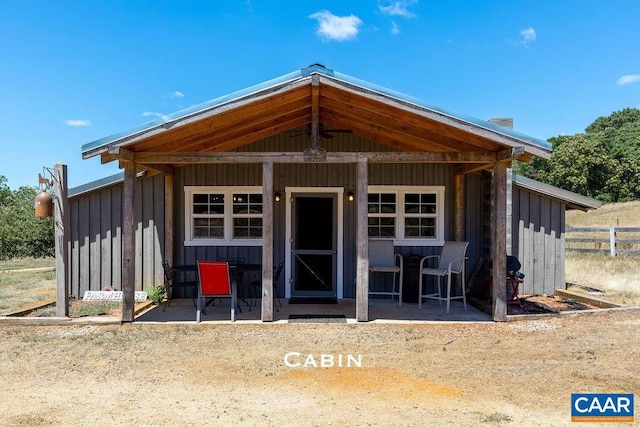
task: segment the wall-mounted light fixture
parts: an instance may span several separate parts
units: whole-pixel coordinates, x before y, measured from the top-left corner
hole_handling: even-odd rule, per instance
[[[274,198],[275,202],[279,202],[281,200],[281,196],[280,192],[275,192],[274,194]]]
[[[354,201],[354,192],[352,191],[348,191],[347,196],[347,200],[351,202]]]

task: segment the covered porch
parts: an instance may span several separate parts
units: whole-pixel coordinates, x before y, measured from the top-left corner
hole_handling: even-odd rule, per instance
[[[301,70],[83,146],[83,158],[100,155],[102,162],[118,161],[124,173],[121,197],[121,242],[108,276],[124,291],[123,322],[133,321],[134,291],[163,281],[159,264],[163,259],[172,264],[194,264],[197,260],[236,256],[261,265],[260,321],[279,320],[273,308],[274,291],[272,274],[275,263],[286,260],[284,294],[288,298],[296,288],[294,270],[298,257],[295,251],[289,200],[304,194],[334,194],[334,212],[331,289],[339,299],[353,300],[353,318],[361,322],[370,320],[368,240],[372,237],[392,239],[399,253],[424,255],[436,253],[446,240],[471,241],[474,252],[467,268],[468,274],[481,256],[492,259],[494,271],[506,271],[508,169],[513,159],[528,161],[532,156],[549,157],[549,144],[484,121],[453,114],[407,96],[356,79],[315,64]],[[396,232],[378,234],[371,224],[371,196],[374,186],[380,194],[393,194],[400,210],[406,193],[434,195],[434,217],[413,236],[405,229],[403,212],[394,217]],[[237,224],[244,224],[244,238],[235,238],[234,205],[195,212],[196,197],[235,198],[237,194],[259,197],[259,215],[246,214]],[[499,275],[493,279],[493,320],[506,321],[505,276]],[[146,190],[140,179],[152,180],[153,212],[145,217],[145,198],[136,193]],[[203,236],[193,222],[204,219],[208,220]],[[468,228],[482,214],[486,224]],[[278,205],[276,194],[286,197],[286,206]],[[139,228],[148,225],[153,229],[148,235]],[[353,203],[343,207],[346,194]],[[345,133],[333,139],[332,132]],[[487,181],[490,187],[477,191]]]
[[[397,300],[375,298],[369,299],[369,321],[380,323],[448,322],[488,322],[492,320],[491,316],[468,304],[465,311],[462,302],[457,301],[452,303],[450,311],[447,315],[445,305],[439,305],[437,301],[429,300],[423,303],[423,307],[420,311],[416,303],[403,303],[403,307],[397,307]],[[356,323],[356,300],[351,298],[338,299],[336,304],[289,304],[288,299],[281,299],[282,306],[278,305],[278,311],[274,310],[273,322],[284,323]],[[136,322],[164,323],[169,322],[193,322],[195,318],[195,310],[191,298],[180,298],[172,301],[170,306],[163,311],[163,305],[156,306],[136,317]],[[219,300],[214,303],[214,307],[209,307],[206,315],[202,317],[202,322],[229,322],[229,300]],[[236,312],[236,322],[245,323],[254,323],[261,322],[261,315],[260,304],[249,311],[247,306],[241,302],[242,313]]]

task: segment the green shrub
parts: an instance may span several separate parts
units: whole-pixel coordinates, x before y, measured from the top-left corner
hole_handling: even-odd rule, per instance
[[[160,286],[156,286],[154,285],[149,289],[148,293],[148,297],[153,303],[157,305],[161,304],[166,292],[164,287]]]

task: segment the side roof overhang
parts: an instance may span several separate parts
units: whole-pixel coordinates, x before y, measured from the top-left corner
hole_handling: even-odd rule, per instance
[[[523,189],[565,202],[568,209],[578,209],[583,211],[587,211],[593,209],[598,209],[602,206],[602,202],[570,191],[566,190],[529,178],[514,174],[513,173],[512,180],[513,184]]]
[[[280,133],[316,123],[331,128],[348,129],[357,135],[404,152],[427,153],[476,153],[497,161],[507,158],[528,161],[533,157],[550,158],[551,144],[489,122],[451,112],[411,97],[334,71],[323,66],[316,64],[292,73],[212,100],[87,144],[81,147],[83,159],[100,156],[103,163],[118,159],[132,161],[137,153],[215,153],[226,152]],[[459,173],[465,173],[475,170],[469,166]]]

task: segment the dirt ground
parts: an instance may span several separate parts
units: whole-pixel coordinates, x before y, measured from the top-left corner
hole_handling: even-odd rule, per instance
[[[605,311],[587,315],[572,315],[505,323],[341,324],[151,324],[54,326],[22,326],[0,323],[0,425],[12,426],[215,425],[281,426],[465,426],[470,425],[561,426],[570,425],[570,395],[577,392],[615,392],[640,394],[640,311]],[[285,355],[290,365],[306,363],[310,354],[319,367],[287,366]],[[322,354],[333,356],[334,366],[322,366]],[[346,365],[349,355],[356,360],[361,357],[361,367]],[[337,366],[341,354],[344,366]]]

